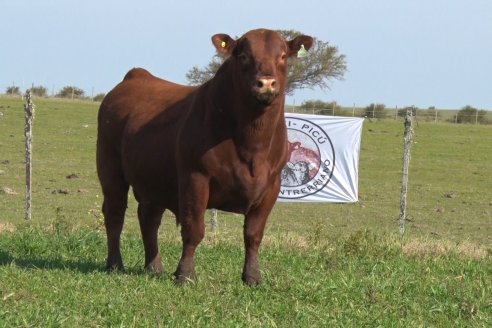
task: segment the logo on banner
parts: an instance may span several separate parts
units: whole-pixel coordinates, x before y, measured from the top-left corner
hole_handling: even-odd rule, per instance
[[[286,165],[282,171],[281,178],[281,189],[279,194],[279,198],[286,199],[297,199],[306,197],[317,193],[325,187],[331,179],[335,163],[335,154],[333,145],[329,137],[323,129],[309,120],[291,117],[286,117],[286,121],[288,136],[288,147],[289,157]]]

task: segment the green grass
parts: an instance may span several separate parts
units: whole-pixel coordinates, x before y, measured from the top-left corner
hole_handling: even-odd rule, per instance
[[[138,231],[135,201],[130,199],[122,245],[127,274],[108,275],[103,272],[106,244],[100,209],[101,203],[100,190],[95,171],[96,120],[98,103],[35,98],[34,144],[33,221],[24,221],[24,120],[21,98],[0,97],[0,188],[10,187],[17,195],[0,194],[0,327],[23,326],[120,326],[124,327],[165,326],[309,327],[313,326],[486,327],[492,325],[491,273],[492,267],[492,186],[491,162],[492,126],[461,125],[419,122],[415,129],[415,142],[412,149],[408,203],[409,218],[404,240],[397,235],[402,162],[403,124],[395,120],[365,121],[363,129],[359,175],[360,202],[353,204],[278,204],[271,215],[266,231],[261,255],[264,284],[257,288],[244,287],[240,280],[243,257],[241,216],[219,212],[219,231],[208,231],[197,253],[198,282],[183,288],[176,288],[170,279],[180,255],[180,235],[173,218],[166,214],[159,237],[166,273],[159,278],[143,272],[143,251]],[[69,174],[77,174],[77,179],[67,179]]]
[[[405,254],[395,241],[388,237],[365,232],[359,232],[338,241],[325,242],[312,249],[296,249],[270,245],[262,253],[264,284],[256,288],[245,287],[239,279],[242,262],[241,246],[223,242],[202,245],[198,257],[199,281],[180,289],[174,285],[171,279],[171,267],[161,278],[142,272],[142,253],[139,237],[134,234],[126,236],[123,241],[123,253],[129,264],[128,273],[107,275],[100,264],[104,257],[104,235],[96,231],[79,230],[75,232],[59,231],[54,233],[26,228],[14,233],[4,234],[0,240],[0,254],[0,326],[101,326],[143,327],[147,326],[240,327],[262,326],[275,327],[379,326],[384,327],[398,326],[405,327],[431,326],[440,327],[485,327],[492,324],[491,273],[491,260],[465,258],[452,252],[436,256],[421,255],[413,256]],[[176,263],[180,244],[164,239],[160,245],[165,260]]]

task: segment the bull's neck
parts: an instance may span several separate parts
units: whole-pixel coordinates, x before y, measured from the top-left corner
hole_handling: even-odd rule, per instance
[[[223,118],[228,121],[232,128],[231,132],[231,136],[239,151],[241,157],[248,157],[248,154],[256,154],[269,149],[274,141],[276,135],[285,133],[283,109],[284,111],[284,96],[280,95],[271,105],[265,105],[261,104],[248,93],[243,90],[238,90],[231,81],[231,77],[217,74],[214,79],[212,88],[211,89],[214,94],[215,104],[216,109]]]

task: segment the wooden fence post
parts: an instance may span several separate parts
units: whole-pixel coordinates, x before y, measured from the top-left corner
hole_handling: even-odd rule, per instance
[[[404,143],[403,166],[403,172],[401,194],[400,210],[399,221],[399,229],[402,237],[405,231],[406,208],[407,202],[408,180],[409,169],[410,159],[410,151],[413,138],[413,131],[412,108],[407,108],[404,124],[405,129],[404,134]]]
[[[211,217],[211,225],[212,231],[216,231],[218,226],[217,211],[217,209],[212,209],[211,212],[212,216]]]
[[[32,216],[31,198],[32,196],[32,132],[34,116],[35,108],[31,100],[31,94],[29,89],[26,94],[26,103],[24,104],[25,114],[25,143],[26,151],[25,155],[26,165],[26,203],[25,220],[31,220]]]

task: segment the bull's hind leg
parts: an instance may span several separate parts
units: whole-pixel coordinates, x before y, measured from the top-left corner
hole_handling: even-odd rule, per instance
[[[118,270],[124,271],[123,263],[120,250],[120,236],[122,231],[127,204],[129,185],[126,181],[119,163],[118,154],[104,146],[101,137],[98,135],[97,160],[97,170],[103,193],[104,199],[102,209],[106,231],[108,252],[106,267],[108,271]]]
[[[162,217],[164,210],[163,208],[149,204],[140,203],[138,207],[138,215],[145,253],[145,268],[152,272],[161,273],[163,269],[159,253],[158,244],[158,230],[161,223]]]
[[[115,188],[114,183],[111,187],[103,187],[104,199],[102,210],[104,215],[104,219],[107,237],[108,254],[107,258],[106,267],[108,271],[118,270],[120,271],[124,271],[124,267],[120,250],[120,236],[122,231],[127,203],[127,195],[129,187],[125,184],[121,184],[119,188]]]

